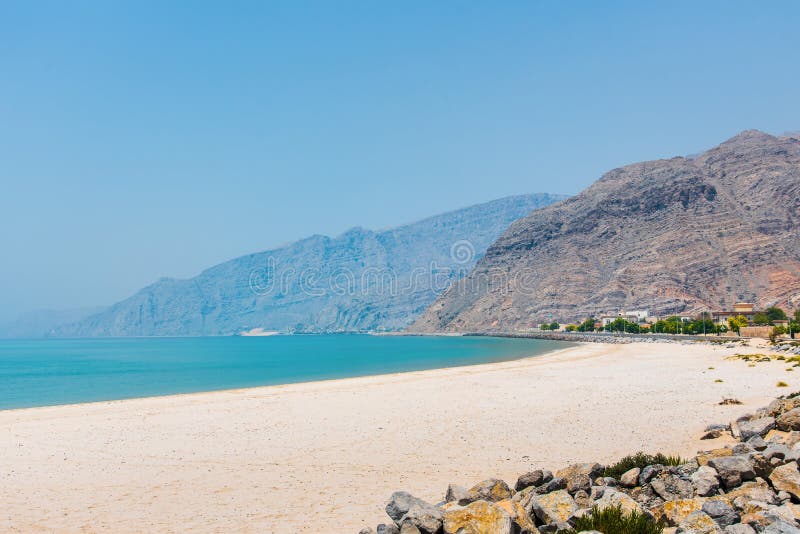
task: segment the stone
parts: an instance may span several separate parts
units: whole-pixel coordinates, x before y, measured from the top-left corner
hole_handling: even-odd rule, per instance
[[[776,420],[776,425],[779,430],[786,431],[791,431],[800,430],[800,407],[796,407],[778,416]]]
[[[682,479],[674,475],[666,474],[651,480],[650,484],[653,489],[660,497],[666,501],[681,499],[688,499],[693,497],[694,492],[694,488],[691,482]]]
[[[750,438],[747,442],[754,450],[759,451],[763,451],[767,446],[767,442],[759,434]]]
[[[519,491],[528,487],[535,486],[539,486],[545,482],[544,477],[544,472],[541,470],[535,470],[524,474],[519,477],[515,485],[515,490]]]
[[[772,462],[765,457],[760,451],[749,456],[756,476],[763,478],[768,478],[775,466]]]
[[[723,457],[730,456],[733,454],[731,450],[732,449],[724,448],[713,449],[713,450],[700,453],[695,458],[697,462],[700,466],[706,465],[710,459]]]
[[[635,487],[638,483],[639,476],[642,469],[636,467],[627,471],[620,476],[619,482],[621,486],[628,487]]]
[[[554,477],[550,481],[543,485],[541,493],[550,493],[555,491],[562,490],[567,488],[567,483],[565,479],[558,477]]]
[[[722,533],[722,530],[708,515],[701,511],[695,511],[682,520],[676,530],[676,534],[713,534]]]
[[[468,489],[462,486],[453,484],[449,484],[447,490],[445,497],[445,502],[457,502],[468,499],[469,494]]]
[[[736,511],[729,503],[722,499],[709,499],[703,503],[701,510],[714,520],[721,528],[724,528],[739,522],[740,516]]]
[[[723,435],[725,431],[722,429],[716,428],[711,430],[710,430],[703,434],[700,439],[703,440],[717,439]]]
[[[708,465],[717,471],[725,489],[731,489],[737,487],[744,481],[753,480],[755,477],[755,473],[751,464],[747,456],[741,455],[735,456],[712,458],[708,460]]]
[[[537,495],[533,496],[530,503],[531,511],[530,515],[534,515],[543,523],[547,525],[552,524],[565,524],[568,520],[578,508],[574,500],[566,490],[560,490],[543,495]]]
[[[760,532],[763,534],[800,534],[800,530],[792,524],[781,519],[774,519],[766,525],[764,527]]]
[[[640,513],[644,512],[641,506],[632,498],[623,492],[607,488],[601,498],[595,501],[594,505],[598,507],[598,509],[602,510],[606,508],[619,506],[625,514],[635,511]]]
[[[739,422],[740,440],[745,441],[755,436],[763,436],[765,435],[776,426],[776,420],[772,417],[768,416],[746,421]]]
[[[454,506],[444,512],[443,530],[445,534],[513,534],[513,526],[511,518],[505,510],[493,503],[485,501],[476,501],[465,506]]]
[[[369,527],[365,527],[359,531],[359,534],[375,534],[375,530],[373,528]]]
[[[651,512],[656,520],[660,520],[669,526],[677,526],[692,513],[701,511],[704,501],[702,498],[694,498],[690,499],[683,499],[665,502],[661,505],[650,509]]]
[[[400,532],[399,534],[422,534],[420,530],[415,526],[411,523],[405,523],[401,525]]]
[[[520,503],[509,499],[496,502],[496,505],[507,513],[511,519],[514,526],[514,531],[523,533],[528,532],[537,532],[535,524],[523,507]]]
[[[800,473],[797,462],[791,462],[775,468],[769,477],[773,487],[777,490],[787,492],[797,499],[800,499]]]
[[[697,471],[691,475],[691,481],[696,495],[701,496],[707,496],[716,494],[720,486],[720,482],[717,471],[708,465],[704,465],[699,467]]]
[[[769,404],[766,411],[771,417],[776,417],[795,408],[800,408],[800,397],[796,397],[791,399],[776,399]]]
[[[407,513],[403,515],[398,524],[401,528],[401,534],[403,534],[403,525],[410,524],[424,533],[433,534],[439,531],[442,525],[443,518],[443,514],[441,510],[435,506],[414,504],[410,508]]]
[[[487,479],[480,482],[469,489],[466,498],[459,501],[459,504],[465,505],[475,501],[482,500],[491,502],[495,502],[511,498],[513,494],[507,484],[503,481],[499,479]]]
[[[404,491],[399,491],[392,494],[388,503],[385,508],[386,513],[395,523],[399,525],[402,518],[415,504],[421,508],[435,508],[434,506]]]
[[[379,524],[376,530],[378,534],[399,534],[400,532],[398,527],[394,524]]]
[[[578,490],[573,496],[574,501],[579,508],[591,508],[593,504],[593,500],[586,491],[582,490]]]
[[[744,524],[737,524],[729,526],[724,529],[724,534],[756,534],[756,532],[751,526]]]
[[[656,465],[647,466],[642,469],[639,476],[639,485],[642,486],[650,482],[651,479],[668,469],[664,466],[659,464],[654,464]]]
[[[745,443],[737,443],[732,447],[732,451],[733,455],[742,455],[749,454],[755,452],[755,451],[749,444]]]
[[[721,496],[731,504],[741,509],[743,508],[735,503],[741,498],[744,502],[759,502],[776,506],[779,502],[775,493],[771,487],[762,479],[757,479],[756,481],[746,482],[739,487],[730,491],[726,494]]]
[[[585,463],[581,464],[574,464],[566,468],[560,470],[556,472],[555,476],[566,479],[569,483],[570,478],[581,475],[584,475],[593,480],[600,476],[603,473],[604,467],[598,463]]]

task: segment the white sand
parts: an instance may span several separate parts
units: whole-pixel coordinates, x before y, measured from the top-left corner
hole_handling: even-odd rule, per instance
[[[574,461],[609,461],[638,450],[687,454],[716,444],[697,440],[705,424],[724,421],[759,406],[788,389],[775,387],[780,378],[800,390],[800,370],[788,373],[784,362],[761,363],[751,368],[743,361],[725,361],[724,355],[743,350],[663,344],[602,345],[591,344],[528,360],[460,368],[232,391],[0,412],[0,532],[357,532],[361,527],[387,521],[381,507],[393,490],[404,489],[433,502],[441,499],[449,481],[466,485],[497,475],[513,483],[517,475],[534,466],[557,468]],[[723,396],[736,396],[745,406],[717,406]]]

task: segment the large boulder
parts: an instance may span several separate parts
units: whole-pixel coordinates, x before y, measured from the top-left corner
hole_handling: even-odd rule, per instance
[[[684,480],[677,476],[669,474],[665,474],[651,480],[650,484],[653,489],[660,497],[666,501],[681,499],[688,499],[692,497],[694,493],[694,489],[691,482]]]
[[[486,479],[473,486],[468,490],[466,498],[459,500],[459,504],[465,505],[480,500],[492,502],[496,502],[507,499],[512,497],[513,493],[506,483],[502,480],[498,479]]]
[[[740,438],[742,441],[746,441],[754,436],[764,436],[777,425],[774,418],[770,416],[738,422],[739,428]]]
[[[757,502],[764,503],[768,505],[778,505],[779,501],[773,489],[763,479],[757,479],[756,481],[744,482],[741,486],[730,491],[725,494],[720,496],[734,506],[736,501],[740,499],[745,502]]]
[[[722,528],[735,524],[740,521],[740,515],[729,503],[722,499],[709,499],[702,504],[702,511],[710,517]]]
[[[377,534],[399,534],[400,532],[398,527],[393,523],[389,524],[379,524],[377,527]]]
[[[524,474],[519,477],[515,485],[515,490],[520,491],[528,487],[535,486],[539,486],[546,482],[545,478],[545,474],[543,470],[535,470]]]
[[[633,511],[644,513],[644,511],[640,505],[633,498],[622,492],[610,488],[606,488],[602,496],[593,503],[601,510],[611,507],[620,507],[624,513],[628,514]]]
[[[519,502],[508,499],[496,503],[497,506],[505,511],[510,517],[514,525],[515,532],[526,533],[533,533],[537,532],[534,522]]]
[[[514,530],[511,517],[505,510],[494,503],[483,501],[476,501],[466,506],[453,506],[447,509],[444,513],[443,529],[445,534],[512,534]]]
[[[736,456],[722,457],[712,458],[708,460],[708,465],[717,471],[725,489],[731,489],[737,487],[744,481],[753,480],[756,476],[752,465],[749,459],[746,455],[738,455]]]
[[[788,431],[800,430],[800,407],[796,407],[778,416],[776,420],[776,425],[779,430]]]
[[[435,506],[414,504],[402,517],[399,522],[401,529],[401,534],[403,533],[403,527],[410,524],[417,528],[421,533],[433,534],[439,531],[442,525],[443,518],[443,514],[441,510]]]
[[[785,491],[792,495],[795,499],[800,499],[800,473],[797,462],[794,461],[775,468],[770,475],[769,478],[774,488],[779,491]]]
[[[413,506],[417,506],[422,509],[427,509],[431,508],[436,510],[436,507],[404,491],[399,491],[392,494],[389,501],[386,506],[385,510],[387,514],[397,525],[400,525],[402,519],[409,511]]]
[[[691,481],[696,495],[701,496],[708,496],[717,493],[720,486],[720,482],[718,474],[716,470],[708,465],[704,465],[699,467],[691,476]]]
[[[676,530],[676,534],[722,534],[722,529],[708,515],[701,511],[695,511],[682,520]]]
[[[597,463],[585,463],[583,464],[575,464],[556,472],[556,478],[563,478],[566,482],[566,488],[569,493],[573,494],[579,490],[590,491],[593,481],[603,473],[603,467]]]
[[[705,499],[697,498],[691,499],[683,499],[665,502],[660,505],[655,507],[650,510],[656,520],[659,520],[670,526],[677,526],[690,515],[701,510]]]
[[[560,525],[565,525],[569,519],[579,508],[566,490],[559,490],[557,491],[543,495],[533,495],[530,501],[530,509],[529,514],[534,515],[543,523],[547,525],[553,524]]]
[[[642,469],[635,467],[623,473],[620,477],[619,480],[620,485],[624,487],[635,487],[638,483],[639,476]]]
[[[800,408],[800,397],[796,397],[789,399],[776,399],[769,404],[766,411],[771,417],[776,417],[795,408]]]
[[[469,497],[469,490],[462,486],[454,484],[449,484],[446,492],[445,499],[446,502],[455,502],[466,501]]]

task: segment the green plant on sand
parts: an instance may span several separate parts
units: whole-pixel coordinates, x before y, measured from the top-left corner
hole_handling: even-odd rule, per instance
[[[664,529],[664,524],[655,521],[643,513],[634,510],[627,514],[623,513],[621,506],[606,508],[602,510],[595,506],[590,513],[576,520],[574,529],[566,532],[573,534],[583,531],[598,531],[604,534],[661,534]]]
[[[605,468],[603,476],[610,477],[617,479],[624,473],[636,467],[641,468],[651,465],[679,466],[686,462],[678,456],[669,456],[659,453],[655,455],[647,454],[643,452],[638,453],[624,457],[616,463]]]
[[[783,381],[779,381],[776,385],[778,387],[788,387],[788,385],[787,383]]]

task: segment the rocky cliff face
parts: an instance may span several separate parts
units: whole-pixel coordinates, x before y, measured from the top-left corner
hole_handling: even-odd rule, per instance
[[[800,137],[774,137],[758,131],[746,131],[714,148],[695,157],[643,162],[613,170],[577,196],[531,214],[515,223],[491,246],[471,274],[453,285],[412,327],[412,331],[509,330],[529,327],[547,320],[569,321],[621,309],[649,309],[653,314],[690,313],[730,307],[737,300],[754,301],[759,307],[775,304],[793,309],[800,306]]]
[[[455,279],[466,274],[494,240],[515,220],[538,208],[566,198],[558,195],[534,194],[507,198],[448,213],[405,226],[380,232],[355,228],[338,237],[314,236],[281,248],[238,258],[211,268],[189,280],[164,279],[140,291],[128,299],[86,319],[57,329],[56,335],[95,336],[222,335],[245,332],[252,329],[318,332],[331,331],[394,330],[406,327]]]

